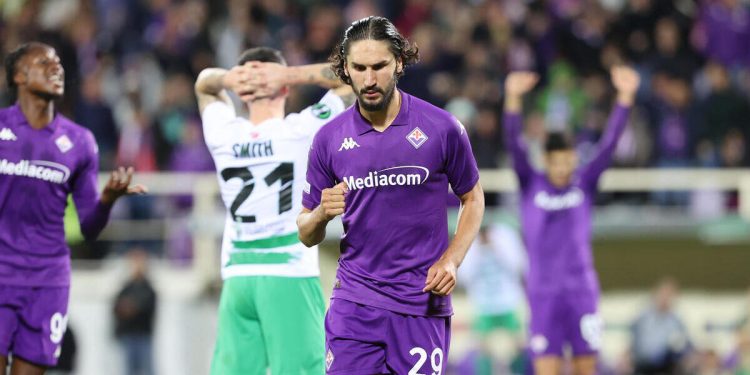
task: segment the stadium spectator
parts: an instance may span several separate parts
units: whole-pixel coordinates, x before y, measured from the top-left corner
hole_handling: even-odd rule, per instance
[[[497,146],[501,141],[502,133],[500,129],[499,116],[497,109],[489,105],[481,105],[474,119],[469,125],[467,129],[472,146],[472,150],[479,168],[495,169],[500,167],[501,154],[502,149]],[[486,193],[485,194],[485,205],[491,207],[499,206],[499,193]]]
[[[80,98],[76,103],[74,109],[74,119],[80,123],[85,124],[88,129],[91,130],[97,140],[99,148],[100,162],[100,168],[106,170],[115,167],[115,157],[119,140],[119,134],[112,110],[103,96],[102,87],[102,72],[96,72],[85,76],[81,88]]]
[[[154,375],[153,358],[153,341],[154,323],[157,305],[157,295],[147,275],[148,261],[148,253],[143,249],[135,248],[130,250],[127,256],[130,263],[131,273],[129,278],[117,294],[113,304],[113,313],[115,325],[115,334],[122,347],[126,369],[128,375]]]
[[[748,67],[750,59],[750,9],[748,5],[739,0],[703,0],[700,9],[693,31],[694,33],[693,39],[698,48],[709,58],[717,61],[731,69]]]
[[[640,375],[659,374],[682,374],[684,370],[682,366],[682,361],[689,352],[691,345],[688,333],[682,320],[674,310],[674,305],[678,295],[678,284],[672,279],[667,278],[660,281],[654,290],[652,304],[638,316],[631,326],[631,335],[630,356],[635,373]]]
[[[664,100],[664,77],[655,77],[657,85],[649,85],[651,75],[667,70],[682,77],[683,91],[693,91],[690,83],[707,59],[727,69],[739,95],[747,101],[750,85],[747,72],[750,67],[750,8],[740,0],[702,0],[693,7],[679,6],[673,1],[633,0],[622,2],[591,0],[557,2],[543,1],[422,1],[398,2],[339,0],[333,5],[305,2],[232,1],[214,2],[203,0],[144,2],[71,0],[64,2],[46,1],[20,2],[5,6],[3,16],[4,53],[13,42],[46,35],[58,45],[69,73],[65,88],[73,94],[60,108],[82,114],[90,103],[88,82],[104,79],[104,93],[97,106],[111,107],[120,141],[116,147],[121,160],[131,160],[139,154],[139,163],[154,170],[168,170],[179,132],[174,131],[194,109],[176,111],[170,103],[161,111],[162,89],[171,91],[176,76],[194,77],[201,69],[210,66],[232,67],[234,57],[247,46],[270,45],[279,47],[292,64],[304,64],[326,57],[344,23],[371,14],[393,15],[423,50],[423,61],[401,80],[402,87],[441,106],[461,95],[475,106],[500,105],[499,83],[509,70],[535,70],[552,85],[537,95],[544,108],[554,105],[545,115],[568,121],[565,126],[584,133],[581,140],[587,143],[593,133],[584,126],[594,102],[582,101],[576,92],[565,101],[551,100],[549,94],[560,90],[559,58],[573,66],[564,70],[564,86],[578,88],[591,76],[608,70],[613,63],[634,62],[645,79],[638,98]],[[654,155],[650,165],[660,165],[660,155],[673,152],[673,145],[634,136],[632,150],[646,150],[639,155]],[[290,95],[290,110],[298,110],[320,93],[307,90]],[[122,101],[134,94],[135,106],[146,127],[138,128]],[[102,164],[110,164],[111,135],[101,138]],[[690,140],[688,154],[679,158],[689,163],[696,162],[695,140]],[[721,105],[708,113],[709,120],[735,101],[718,100]],[[648,118],[650,128],[662,128],[661,115]],[[106,113],[95,114],[103,118],[102,128],[111,129]],[[0,90],[0,96],[9,105],[6,90]],[[721,137],[715,138],[714,147],[718,150]],[[747,125],[740,129],[748,140]]]

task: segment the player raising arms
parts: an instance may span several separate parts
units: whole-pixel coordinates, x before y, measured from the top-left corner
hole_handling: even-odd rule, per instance
[[[456,271],[478,231],[484,209],[483,193],[478,180],[478,171],[464,127],[450,114],[424,101],[398,90],[396,84],[406,67],[417,60],[417,52],[386,18],[368,17],[355,22],[347,29],[343,40],[333,53],[333,69],[340,78],[352,86],[358,102],[321,129],[316,136],[310,151],[303,210],[298,219],[300,239],[310,247],[324,240],[327,223],[338,215],[342,215],[345,233],[341,240],[339,265],[329,311],[325,317],[328,374],[443,373],[450,339],[451,292],[456,284]],[[449,185],[462,202],[456,237],[449,243],[445,194]]]
[[[337,78],[326,63],[288,68],[280,52],[270,48],[260,47],[245,51],[231,70],[209,68],[200,73],[195,88],[202,117],[205,140],[215,162],[222,196],[228,211],[222,249],[222,276],[224,280],[219,310],[219,324],[215,351],[211,366],[211,374],[265,374],[268,366],[273,374],[322,374],[324,370],[324,337],[323,322],[325,306],[320,285],[317,248],[309,249],[299,242],[295,220],[300,208],[308,151],[314,135],[321,126],[340,113],[355,100],[351,89]],[[299,113],[285,114],[284,108],[289,85],[314,84],[331,89],[320,101]],[[235,92],[249,108],[250,119],[237,116],[226,90]]]
[[[539,77],[530,72],[515,72],[508,75],[505,85],[505,108],[504,123],[506,147],[511,153],[514,168],[519,180],[521,199],[521,216],[523,237],[529,256],[528,293],[531,315],[529,346],[534,357],[535,373],[541,375],[560,374],[563,346],[569,345],[572,351],[575,373],[588,375],[596,373],[596,355],[601,343],[601,320],[598,314],[599,286],[592,259],[591,242],[592,211],[600,176],[609,164],[618,139],[624,130],[640,80],[639,75],[631,68],[620,66],[610,70],[612,82],[617,92],[616,103],[592,160],[579,168],[577,155],[573,145],[562,134],[549,134],[545,148],[545,173],[537,172],[531,166],[522,137],[522,97],[534,87]]]
[[[11,375],[43,374],[46,368],[56,364],[62,338],[66,328],[70,277],[70,253],[65,241],[63,218],[69,193],[73,198],[80,220],[81,231],[86,239],[95,239],[107,223],[112,205],[121,195],[145,193],[145,188],[140,185],[131,186],[132,168],[113,171],[100,197],[97,191],[98,158],[96,141],[90,131],[55,112],[54,101],[64,95],[64,71],[55,50],[46,44],[33,42],[21,45],[6,57],[5,66],[8,85],[18,95],[16,105],[0,110],[0,367],[4,374],[8,361],[8,355],[12,354]]]

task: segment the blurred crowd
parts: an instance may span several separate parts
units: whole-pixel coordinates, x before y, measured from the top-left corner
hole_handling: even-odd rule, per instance
[[[279,48],[292,65],[326,61],[348,23],[371,14],[388,16],[408,38],[419,46],[422,60],[401,79],[400,88],[450,110],[470,129],[474,149],[481,168],[502,167],[505,158],[501,140],[502,83],[507,71],[525,69],[538,71],[544,79],[527,107],[527,135],[532,144],[543,142],[546,130],[564,130],[574,136],[584,156],[598,138],[609,111],[613,92],[606,72],[614,63],[634,64],[644,79],[631,125],[617,148],[616,165],[678,167],[688,166],[727,167],[748,166],[749,153],[746,145],[750,130],[750,8],[744,0],[563,0],[555,1],[509,0],[329,0],[8,0],[3,2],[0,32],[3,56],[25,40],[44,40],[56,46],[66,69],[66,94],[61,110],[92,130],[100,145],[102,170],[121,164],[134,165],[138,171],[208,171],[213,165],[202,143],[192,84],[199,71],[208,66],[232,67],[239,53],[247,47],[263,45]],[[321,93],[310,88],[294,91],[288,107],[295,111]],[[7,105],[13,100],[2,83],[0,102]]]

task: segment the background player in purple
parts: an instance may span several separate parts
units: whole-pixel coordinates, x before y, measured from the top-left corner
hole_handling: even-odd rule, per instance
[[[333,69],[341,80],[351,85],[358,102],[322,128],[315,137],[310,151],[302,213],[298,217],[299,237],[308,247],[323,241],[328,221],[341,214],[345,232],[340,245],[341,254],[330,307],[326,317],[326,365],[328,374],[443,373],[450,339],[451,292],[455,286],[456,271],[478,231],[484,208],[484,200],[476,165],[464,127],[449,113],[396,89],[396,83],[406,67],[417,61],[418,53],[386,18],[370,17],[355,22],[346,30],[344,39],[332,55]],[[449,185],[460,199],[462,206],[455,238],[449,243],[445,194]]]
[[[69,193],[71,194],[79,215],[82,232],[87,239],[95,239],[107,223],[111,206],[121,195],[146,192],[141,185],[130,186],[132,168],[113,171],[100,197],[97,192],[98,155],[96,143],[91,132],[55,112],[54,101],[64,94],[64,72],[55,50],[49,45],[28,42],[7,55],[5,65],[8,85],[17,93],[16,105],[0,110],[0,370],[7,368],[8,354],[12,354],[11,375],[43,374],[47,367],[56,364],[67,321],[67,309],[70,278],[70,261],[63,228],[63,217]]]
[[[522,135],[521,113],[523,96],[534,87],[538,79],[536,74],[529,72],[515,72],[508,75],[505,85],[505,111],[504,122],[506,146],[511,153],[514,168],[519,180],[521,199],[521,216],[523,237],[529,256],[528,293],[531,315],[529,346],[534,357],[535,374],[560,374],[563,346],[570,345],[574,358],[573,362],[576,374],[595,374],[596,357],[601,341],[601,321],[597,311],[599,296],[598,278],[594,269],[591,248],[591,216],[599,178],[609,164],[618,139],[624,129],[640,80],[634,69],[622,66],[610,70],[612,82],[617,92],[616,103],[593,158],[579,168],[578,158],[573,145],[563,134],[549,133],[545,148],[545,172],[535,171],[529,161]]]

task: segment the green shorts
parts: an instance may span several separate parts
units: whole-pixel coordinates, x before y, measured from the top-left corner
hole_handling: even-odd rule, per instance
[[[519,332],[521,329],[521,325],[517,312],[509,312],[509,313],[493,315],[479,315],[473,325],[474,330],[481,335],[486,335],[497,329],[499,329],[510,332],[515,333]]]
[[[302,278],[267,276],[231,277],[224,282],[220,301],[218,329],[215,350],[211,366],[211,375],[265,375],[267,366],[274,375],[295,374],[324,374],[325,353],[324,322],[325,305],[318,277]]]

